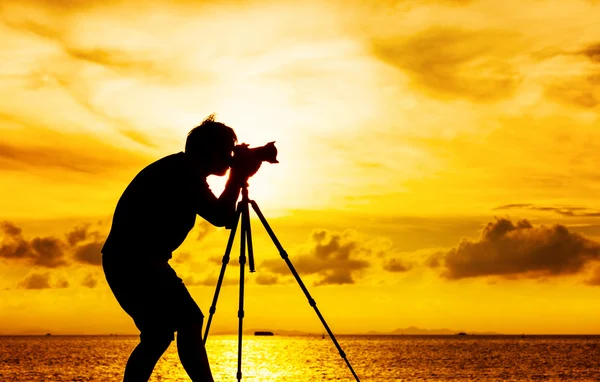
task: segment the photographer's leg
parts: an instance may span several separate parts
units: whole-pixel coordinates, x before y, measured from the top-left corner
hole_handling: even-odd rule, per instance
[[[193,382],[213,382],[214,380],[211,371],[205,347],[202,338],[202,322],[198,323],[193,323],[180,327],[177,334],[177,341],[178,353],[183,366]]]
[[[132,352],[128,360],[125,371],[124,382],[131,382],[148,381],[157,362],[173,340],[167,337],[163,338],[158,338],[152,337],[148,338],[142,337],[140,342]]]

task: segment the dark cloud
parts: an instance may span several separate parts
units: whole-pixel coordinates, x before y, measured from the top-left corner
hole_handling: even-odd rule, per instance
[[[231,266],[235,267],[239,267],[239,250],[237,251],[233,251],[230,254],[230,258],[227,267]],[[212,256],[207,260],[212,263],[216,265],[222,265],[223,257],[224,256]],[[247,261],[246,266],[248,266],[248,256],[246,260]]]
[[[278,277],[274,275],[266,274],[261,274],[263,273],[256,275],[255,282],[259,285],[270,285],[277,284],[279,281]]]
[[[354,280],[349,272],[332,272],[325,275],[322,279],[315,282],[314,286],[329,285],[354,284]]]
[[[600,63],[600,42],[599,42],[592,44],[581,50],[579,53],[585,56],[590,60],[594,62]]]
[[[28,289],[47,289],[51,288],[49,280],[50,280],[50,276],[48,272],[44,273],[33,273],[29,275],[17,285],[19,288]]]
[[[10,222],[5,221],[1,223],[0,227],[4,234],[0,243],[0,258],[11,259],[22,259],[30,256],[30,244],[22,236],[22,230]]]
[[[528,208],[532,206],[533,206],[533,204],[525,203],[515,203],[511,204],[508,204],[499,206],[494,208],[496,210],[506,209],[521,208]]]
[[[13,237],[20,236],[22,232],[22,229],[11,223],[6,221],[1,223],[1,225],[4,232],[6,234]]]
[[[90,230],[90,224],[85,224],[76,227],[66,235],[67,240],[73,252],[73,259],[77,262],[96,266],[100,266],[102,263],[102,257],[101,250],[106,239],[106,235],[96,230]]]
[[[390,272],[398,272],[396,273],[406,272],[410,270],[411,266],[397,259],[391,259],[385,262],[384,261],[383,269]]]
[[[419,33],[406,39],[396,39],[388,41],[378,41],[373,43],[374,54],[381,60],[399,69],[410,76],[415,86],[438,98],[464,98],[476,101],[493,101],[509,97],[514,93],[521,81],[521,76],[509,62],[500,58],[501,40],[505,43],[509,36],[501,35],[488,31],[475,31],[437,27]]]
[[[295,269],[302,275],[318,275],[320,278],[315,285],[336,284],[355,284],[355,276],[361,271],[369,267],[369,262],[363,259],[373,254],[372,249],[366,247],[356,238],[348,232],[340,234],[319,230],[312,233],[310,248],[296,256],[290,257]],[[291,273],[285,262],[281,259],[265,260],[262,265],[273,273],[281,275],[290,275]]]
[[[74,255],[74,259],[80,263],[98,266],[102,265],[102,257],[101,250],[105,241],[93,241],[95,242],[88,243],[78,246],[75,250]]]
[[[86,240],[88,233],[89,225],[85,225],[83,226],[75,227],[72,231],[66,234],[66,238],[68,243],[70,246],[74,246],[83,241]]]
[[[104,235],[97,231],[89,231],[89,225],[81,225],[66,234],[64,239],[52,236],[38,237],[28,240],[22,235],[22,230],[13,223],[7,221],[0,223],[0,259],[7,261],[21,261],[36,266],[47,268],[55,268],[69,265],[74,261],[78,263],[101,266],[101,249],[105,239]]]
[[[585,207],[566,207],[544,206],[539,206],[539,205],[523,203],[524,204],[509,204],[496,207],[494,210],[501,210],[520,209],[551,212],[564,216],[573,217],[600,217],[600,211],[592,209]]]
[[[52,268],[65,265],[67,264],[64,253],[65,245],[60,239],[52,237],[44,237],[40,238],[36,237],[29,243],[34,253],[38,255],[34,257],[33,264],[45,267]]]
[[[446,252],[440,251],[434,251],[425,258],[424,265],[431,268],[438,268],[442,266],[445,253]]]
[[[65,253],[66,245],[59,239],[51,236],[45,237],[37,237],[29,241],[23,237],[21,229],[9,222],[1,222],[0,229],[3,234],[0,238],[0,257],[8,261],[14,260],[25,261],[33,265],[49,268],[55,268],[67,264]]]
[[[478,240],[464,239],[455,247],[445,252],[431,255],[426,264],[441,267],[444,278],[453,279],[486,276],[519,277],[537,278],[547,276],[572,275],[582,271],[590,261],[600,260],[600,244],[588,239],[577,233],[570,232],[564,225],[558,225],[533,227],[527,220],[520,220],[515,224],[507,219],[496,219],[496,221],[488,223]]]
[[[82,285],[89,288],[94,288],[97,284],[97,280],[94,276],[93,274],[88,274],[84,279],[81,284]]]

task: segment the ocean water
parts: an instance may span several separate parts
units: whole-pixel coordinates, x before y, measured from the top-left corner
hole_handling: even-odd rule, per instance
[[[361,381],[600,381],[600,336],[463,336],[341,336],[336,336]],[[0,337],[0,381],[120,381],[128,355],[135,346],[139,338],[132,336],[48,336],[14,337]],[[329,337],[311,336],[287,336],[257,337],[249,336],[244,338],[242,358],[243,381],[267,382],[284,381],[354,381],[354,378]],[[214,336],[209,337],[207,348],[215,381],[236,381],[237,359],[237,336]],[[190,381],[180,364],[174,342],[156,366],[151,381]]]

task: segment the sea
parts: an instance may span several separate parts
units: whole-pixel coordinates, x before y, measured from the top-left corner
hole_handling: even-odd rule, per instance
[[[569,336],[441,335],[355,336],[341,335],[336,337],[360,381],[388,382],[393,381],[600,381],[600,336]],[[138,341],[137,336],[0,336],[0,381],[121,381],[127,358]],[[275,336],[244,336],[242,353],[242,381],[266,382],[287,381],[356,381],[354,377],[329,336]],[[207,349],[215,381],[236,381],[238,356],[236,335],[215,335],[208,338]],[[179,362],[175,341],[156,365],[150,381],[175,382],[190,380]]]

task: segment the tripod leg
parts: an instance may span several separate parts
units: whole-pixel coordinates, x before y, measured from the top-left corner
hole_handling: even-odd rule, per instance
[[[253,252],[252,234],[251,231],[250,216],[248,206],[246,203],[246,214],[242,216],[242,222],[245,226],[245,233],[247,240],[247,248],[248,258],[249,272],[255,272],[255,268]]]
[[[244,282],[246,258],[246,242],[248,238],[249,211],[247,202],[241,207],[241,222],[242,220],[241,228],[240,251],[239,263],[240,265],[240,277],[239,300],[239,305],[238,316],[239,320],[238,329],[238,355],[237,372],[236,377],[239,382],[242,378],[241,366],[242,358],[242,336],[244,312]]]
[[[213,316],[216,311],[216,306],[225,273],[226,267],[230,259],[230,254],[234,241],[237,228],[241,215],[241,209],[239,208],[236,216],[234,225],[231,230],[226,248],[225,253],[222,260],[222,265],[219,276],[215,292],[213,299],[212,304],[209,311],[210,313],[207,322],[206,326],[203,340],[206,345],[207,338],[212,320]]]
[[[335,337],[316,305],[316,301],[311,296],[291,262],[287,253],[284,249],[275,235],[255,201],[249,200],[255,212],[258,216],[270,237],[277,248],[281,256],[286,263],[307,298],[309,303],[314,309],[336,347],[340,355],[344,360],[353,375],[358,382],[360,381],[348,360],[345,353],[341,348]]]

